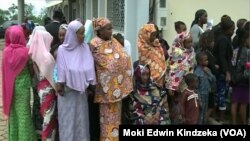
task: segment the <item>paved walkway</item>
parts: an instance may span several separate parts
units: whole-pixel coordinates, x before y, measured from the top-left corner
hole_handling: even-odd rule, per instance
[[[6,134],[7,136],[7,125],[6,127],[7,121],[3,120],[2,111],[2,73],[0,68],[0,71],[0,141],[7,141]],[[1,68],[2,61],[2,49],[4,44],[3,39],[0,39],[0,67],[1,69],[2,67]]]

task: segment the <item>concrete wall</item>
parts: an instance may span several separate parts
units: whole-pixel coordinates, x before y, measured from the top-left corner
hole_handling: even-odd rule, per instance
[[[199,9],[205,9],[208,13],[208,19],[213,19],[215,24],[219,23],[221,16],[225,14],[229,15],[236,23],[239,18],[245,18],[250,21],[250,0],[167,0],[167,13],[166,11],[167,19],[167,28],[164,32],[164,36],[167,40],[169,44],[171,44],[176,34],[174,27],[174,22],[180,20],[185,22],[189,31],[190,27],[195,15],[195,12]]]
[[[149,16],[149,0],[125,0],[125,14],[124,33],[125,39],[129,40],[131,44],[131,50],[132,60],[133,62],[138,59],[137,41],[138,33],[139,30],[142,25],[148,22]]]

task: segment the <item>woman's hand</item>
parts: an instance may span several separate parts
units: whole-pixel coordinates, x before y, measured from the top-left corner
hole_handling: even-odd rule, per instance
[[[89,87],[87,89],[87,94],[92,95],[96,94],[95,93],[96,85],[89,85]]]
[[[60,83],[57,83],[56,85],[57,93],[62,96],[64,95],[64,84]]]

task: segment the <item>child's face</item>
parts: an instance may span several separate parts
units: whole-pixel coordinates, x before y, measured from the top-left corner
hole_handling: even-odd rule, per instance
[[[202,66],[208,66],[208,59],[207,55],[205,55],[201,57],[200,64]]]
[[[175,31],[179,34],[183,32],[186,32],[187,28],[186,29],[186,25],[182,24],[181,23],[180,27]]]
[[[65,29],[60,29],[58,35],[58,37],[61,43],[63,42],[65,37],[66,31]]]
[[[141,76],[141,80],[142,84],[147,84],[149,82],[150,76],[150,72],[148,68],[144,68],[146,69],[142,72]]]
[[[189,38],[184,40],[184,48],[189,49],[192,47],[192,37],[190,36]]]
[[[188,87],[190,90],[194,90],[198,88],[198,82],[196,78],[195,80],[194,80],[190,83]]]

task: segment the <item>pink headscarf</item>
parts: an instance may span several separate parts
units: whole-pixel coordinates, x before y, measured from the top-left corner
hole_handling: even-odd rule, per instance
[[[179,34],[178,34],[174,40],[173,45],[175,47],[184,48],[184,44],[183,46],[185,40],[191,37],[191,34],[187,32],[183,32]]]
[[[43,76],[50,82],[51,86],[55,89],[55,85],[52,79],[53,71],[55,65],[55,61],[53,56],[51,55],[50,50],[51,43],[53,39],[53,38],[50,34],[50,33],[45,30],[44,27],[38,26],[33,30],[37,31],[33,34],[32,35],[30,45],[29,55],[31,55],[32,60],[36,63],[42,76]]]
[[[28,53],[28,48],[25,47],[25,38],[21,27],[17,26],[11,26],[6,30],[5,37],[5,46],[3,52],[2,66],[2,70],[3,88],[2,86],[3,92],[3,111],[4,115],[8,117],[12,100],[13,93],[14,89],[14,85],[16,76],[18,76],[23,69],[27,63],[29,58]]]

